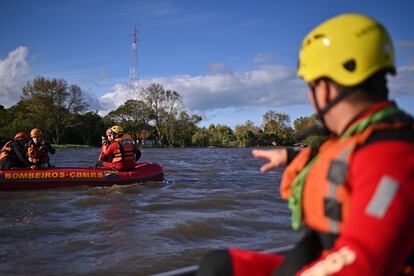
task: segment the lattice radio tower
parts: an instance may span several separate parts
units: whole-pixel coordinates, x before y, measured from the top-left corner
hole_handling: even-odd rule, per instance
[[[129,80],[129,97],[132,98],[137,98],[138,96],[140,82],[139,84],[138,66],[138,62],[137,41],[137,33],[140,34],[135,25],[132,35],[132,43],[131,62]]]

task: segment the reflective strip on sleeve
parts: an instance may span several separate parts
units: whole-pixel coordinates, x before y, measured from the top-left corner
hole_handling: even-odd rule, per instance
[[[379,218],[383,218],[397,191],[399,185],[398,181],[397,181],[392,178],[388,176],[383,176],[380,181],[378,186],[366,209],[366,214]]]

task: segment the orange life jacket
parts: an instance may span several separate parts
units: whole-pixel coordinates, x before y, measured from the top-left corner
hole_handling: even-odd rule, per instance
[[[350,205],[350,195],[349,184],[347,183],[348,171],[352,157],[357,148],[365,143],[375,130],[398,129],[408,125],[399,121],[398,123],[376,123],[371,125],[361,132],[346,138],[332,138],[326,141],[320,148],[317,156],[309,170],[306,176],[303,188],[302,198],[303,222],[312,229],[324,233],[338,234],[342,231],[348,216]],[[295,192],[292,183],[296,177],[305,167],[311,158],[311,148],[306,148],[300,152],[286,169],[281,182],[281,194],[282,198],[287,199]]]
[[[133,140],[131,139],[118,138],[114,140],[118,145],[118,149],[115,151],[114,156],[112,160],[112,163],[114,163],[126,161],[134,161],[135,159],[134,152],[135,154],[136,145],[135,145]]]
[[[27,151],[28,157],[29,162],[30,162],[34,164],[38,164],[45,163],[49,161],[49,156],[47,151],[42,145],[38,147],[33,141],[30,141],[28,147]]]
[[[10,147],[8,146],[14,141],[12,140],[11,140],[7,142],[3,147],[0,152],[0,160],[1,160],[6,157],[10,155],[13,151],[14,150]]]

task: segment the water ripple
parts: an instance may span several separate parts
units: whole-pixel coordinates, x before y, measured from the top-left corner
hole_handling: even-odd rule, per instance
[[[2,238],[0,245],[0,275],[7,275],[57,275],[89,274],[98,275],[146,275],[193,264],[209,250],[217,248],[236,247],[262,250],[272,247],[289,245],[296,236],[290,230],[289,211],[285,202],[280,200],[278,191],[282,170],[266,174],[259,173],[259,167],[264,162],[251,158],[250,149],[142,149],[142,160],[158,163],[164,167],[166,178],[163,182],[106,187],[75,187],[53,190],[5,192],[0,192],[0,234]],[[100,149],[59,149],[52,159],[53,163],[60,166],[92,166]]]

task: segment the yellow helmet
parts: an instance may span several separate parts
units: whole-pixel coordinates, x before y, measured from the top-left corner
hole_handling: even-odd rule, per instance
[[[305,38],[302,44],[299,55],[298,72],[298,76],[302,77],[306,82],[311,82],[323,77],[327,77],[344,86],[354,86],[361,83],[375,73],[383,69],[395,74],[395,56],[392,41],[388,33],[382,25],[370,17],[358,14],[343,14],[330,19],[324,22],[309,33]]]
[[[32,138],[42,136],[42,132],[39,128],[35,128],[31,130],[30,135]]]
[[[122,127],[118,125],[114,125],[116,126],[112,126],[111,129],[113,132],[113,133],[117,134],[121,134],[119,135],[123,134],[124,131]]]

